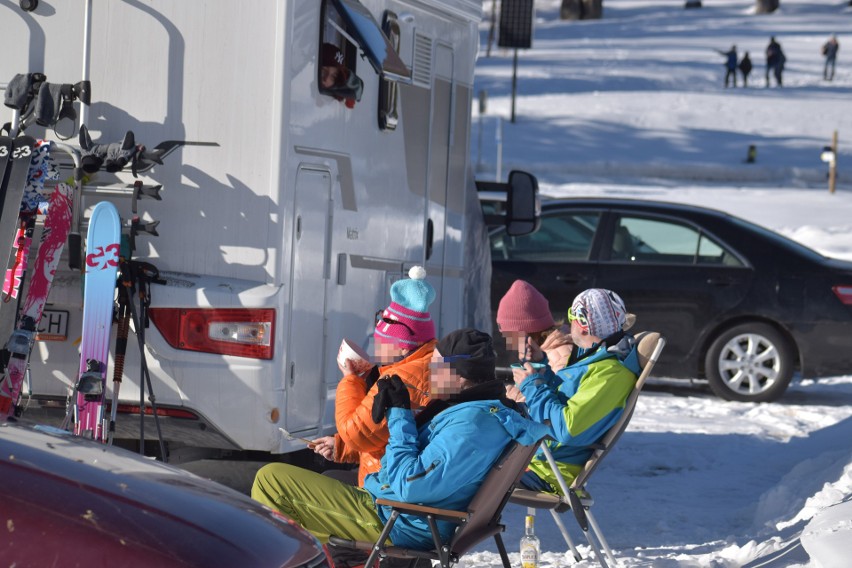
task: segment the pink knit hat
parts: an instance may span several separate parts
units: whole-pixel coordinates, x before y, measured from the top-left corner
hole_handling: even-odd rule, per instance
[[[501,299],[499,304],[496,318],[500,331],[513,331],[531,333],[543,331],[555,325],[547,299],[533,286],[524,280],[516,280],[507,292]]]
[[[413,349],[435,338],[435,327],[428,310],[429,305],[434,301],[436,294],[432,286],[425,280],[426,272],[423,267],[415,266],[409,272],[409,278],[397,281],[390,287],[391,303],[378,317],[374,334],[376,341],[386,342],[405,349]]]

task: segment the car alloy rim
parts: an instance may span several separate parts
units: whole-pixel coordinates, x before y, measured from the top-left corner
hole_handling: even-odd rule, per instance
[[[775,345],[762,335],[750,333],[738,335],[730,339],[723,347],[719,356],[719,370],[722,380],[730,390],[738,394],[751,395],[760,394],[773,386],[778,379],[781,369],[781,357]]]

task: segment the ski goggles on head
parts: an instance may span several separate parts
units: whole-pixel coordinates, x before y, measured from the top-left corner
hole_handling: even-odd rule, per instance
[[[461,360],[470,359],[472,356],[469,354],[459,354],[457,355],[453,355],[445,356],[441,355],[441,362],[430,362],[430,367],[433,368],[454,369],[455,365],[453,364]]]
[[[441,356],[443,363],[453,363],[460,360],[469,359],[472,357],[470,354],[457,354],[459,355]]]
[[[408,325],[402,321],[388,317],[384,317],[384,312],[387,310],[381,309],[375,313],[375,322],[377,326],[381,323],[392,325],[401,325],[408,331],[410,335],[414,335],[415,333],[413,329]]]
[[[567,316],[570,323],[576,321],[581,328],[588,329],[589,325],[587,317],[585,313],[585,309],[581,306],[572,306],[568,311]]]

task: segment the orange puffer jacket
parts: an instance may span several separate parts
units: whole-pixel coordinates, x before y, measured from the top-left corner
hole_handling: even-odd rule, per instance
[[[335,436],[334,462],[359,463],[358,486],[363,486],[366,475],[380,470],[380,461],[385,451],[389,436],[386,419],[377,425],[371,418],[373,402],[377,389],[375,384],[368,391],[364,379],[358,375],[352,374],[343,377],[337,388],[335,403],[335,418],[338,432]],[[429,402],[429,363],[437,340],[430,340],[398,362],[379,368],[379,376],[397,374],[408,387],[412,410],[419,410]]]

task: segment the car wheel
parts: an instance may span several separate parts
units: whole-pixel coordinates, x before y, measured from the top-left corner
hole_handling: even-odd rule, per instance
[[[705,368],[710,387],[715,394],[723,399],[747,402],[766,402],[776,400],[784,393],[792,377],[793,367],[793,358],[790,345],[784,336],[771,326],[761,323],[748,323],[735,326],[716,337],[706,355]]]

